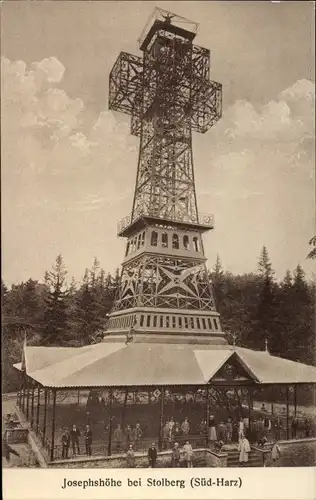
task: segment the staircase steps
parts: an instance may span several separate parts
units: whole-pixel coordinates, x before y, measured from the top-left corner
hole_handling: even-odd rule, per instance
[[[262,467],[263,465],[262,458],[259,454],[254,451],[251,451],[248,456],[248,460],[247,467]],[[240,467],[239,458],[239,451],[235,450],[228,450],[227,453],[228,453],[227,462],[227,467]]]

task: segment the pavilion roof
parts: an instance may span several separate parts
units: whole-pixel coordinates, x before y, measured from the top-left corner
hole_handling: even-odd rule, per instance
[[[145,343],[132,342],[126,345],[120,342],[105,342],[83,347],[44,347],[24,346],[25,371],[30,377],[46,387],[66,388],[75,387],[105,387],[175,385],[201,385],[209,383],[219,370],[234,357],[255,384],[261,384],[316,383],[316,367],[280,358],[263,351],[254,351],[244,348],[229,346],[217,346],[181,344]],[[21,363],[14,365],[17,369],[21,370]]]

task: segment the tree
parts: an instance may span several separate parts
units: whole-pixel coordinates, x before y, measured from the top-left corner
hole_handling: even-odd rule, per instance
[[[309,242],[309,245],[312,247],[307,257],[307,258],[312,259],[316,259],[316,235],[312,237]]]
[[[43,339],[46,345],[59,345],[67,343],[67,335],[69,338],[69,333],[67,330],[67,297],[66,278],[67,272],[64,265],[63,260],[61,255],[58,255],[51,271],[45,275],[46,287],[47,287],[46,292],[44,318],[44,324]]]
[[[266,246],[264,245],[262,249],[258,264],[260,283],[258,306],[257,313],[257,321],[258,335],[262,348],[264,344],[264,339],[268,339],[271,351],[279,352],[280,347],[277,335],[275,333],[276,299],[276,286],[274,282],[274,273]]]
[[[216,261],[214,266],[210,274],[210,277],[213,285],[215,300],[219,312],[221,312],[222,305],[224,294],[225,279],[224,272],[220,258],[217,253]]]

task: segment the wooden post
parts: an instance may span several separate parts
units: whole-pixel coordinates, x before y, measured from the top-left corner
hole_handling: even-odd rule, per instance
[[[288,441],[289,437],[289,387],[286,387],[286,438]]]
[[[210,394],[210,390],[211,389],[207,388],[206,409],[206,446],[208,449],[209,443],[209,434],[208,430],[209,422],[209,408]]]
[[[39,421],[40,403],[40,387],[38,384],[37,393],[37,405],[36,422],[36,434],[38,434],[39,426]]]
[[[161,391],[160,408],[160,414],[159,429],[158,444],[158,448],[161,452],[163,448],[163,432],[164,412],[164,387],[161,387]]]
[[[78,388],[78,393],[77,400],[78,406],[80,403],[80,391]]]
[[[55,432],[55,423],[56,405],[56,393],[57,393],[56,389],[53,389],[53,404],[52,421],[52,425],[51,444],[51,449],[50,460],[53,461],[54,459],[54,450]]]
[[[296,419],[297,413],[297,384],[294,384],[294,416]]]
[[[46,387],[45,389],[45,393],[44,410],[43,426],[43,430],[42,443],[44,446],[46,434],[46,427],[47,409],[47,399],[48,391]]]
[[[122,413],[121,424],[122,431],[123,429],[123,428],[125,417],[126,406],[127,402],[128,394],[128,389],[126,389],[124,399],[123,409]],[[133,397],[135,403],[135,396],[134,398]],[[133,394],[135,394],[134,392]]]
[[[252,422],[253,404],[253,400],[252,387],[248,388],[248,418],[249,422],[248,435],[249,433],[248,439],[251,439],[252,441]]]
[[[28,421],[29,419],[29,403],[30,389],[29,391],[30,387],[30,380],[28,376],[27,377],[26,381],[27,387],[27,400],[26,413],[26,417]]]
[[[112,400],[113,398],[112,389],[109,389],[109,427],[108,446],[108,456],[111,456],[112,450]]]
[[[32,382],[32,388],[31,405],[31,426],[33,429],[34,417],[34,391],[35,389],[34,382]]]
[[[23,387],[22,392],[23,390],[22,399],[22,410],[24,414],[25,412],[25,397],[26,393],[25,389],[26,385],[26,376],[24,371],[23,376]]]

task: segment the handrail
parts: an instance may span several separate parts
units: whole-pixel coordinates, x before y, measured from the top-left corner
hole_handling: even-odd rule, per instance
[[[194,224],[207,227],[214,227],[214,215],[210,213],[199,212],[196,220],[188,219],[185,218],[169,219],[165,217],[145,211],[144,211],[137,216],[133,221],[132,218],[132,214],[127,215],[118,222],[117,229],[117,233],[120,234],[129,226],[134,222],[142,217],[152,217],[157,219],[161,219],[162,221],[180,223]]]

